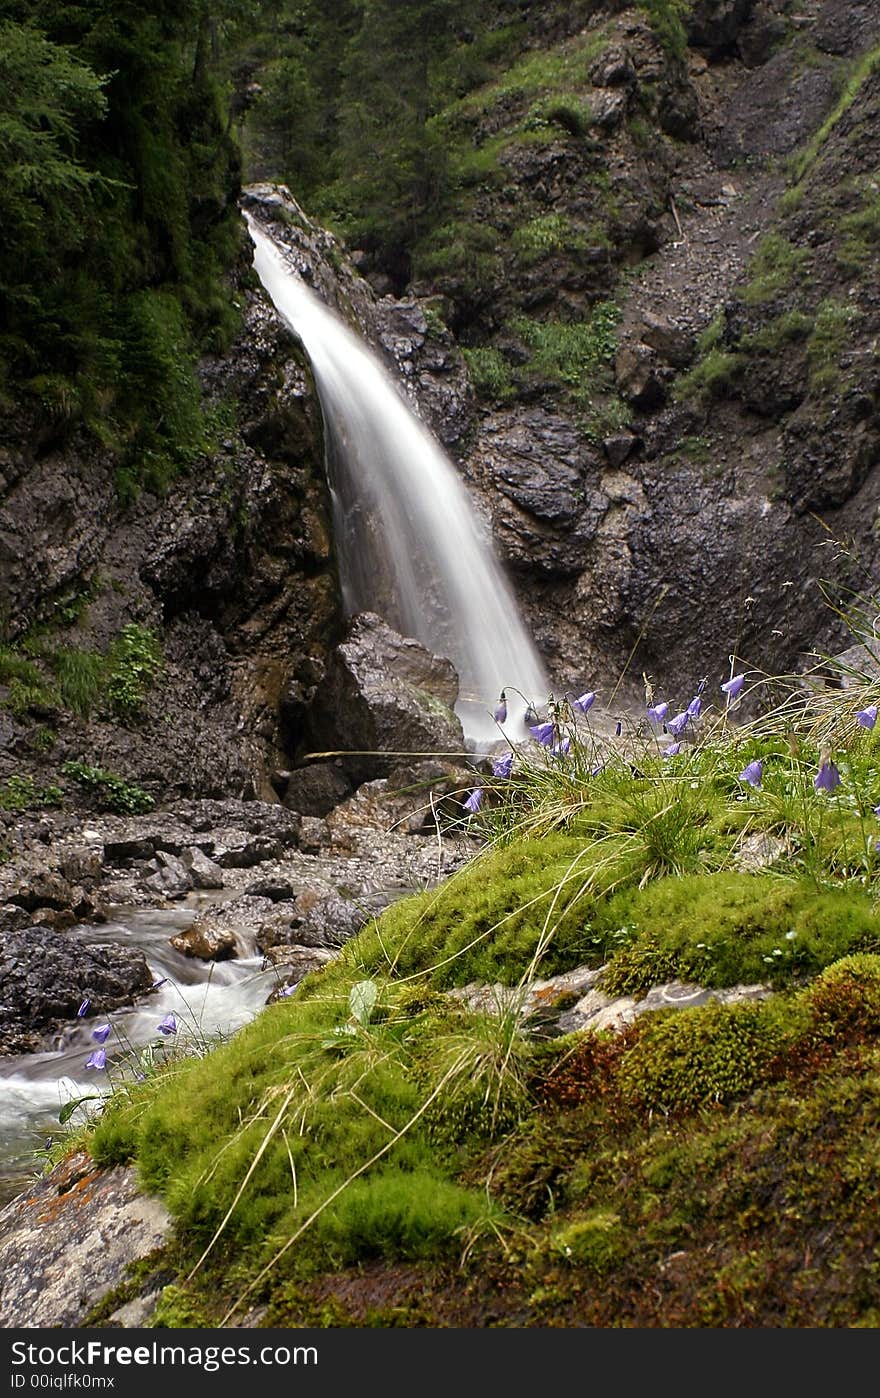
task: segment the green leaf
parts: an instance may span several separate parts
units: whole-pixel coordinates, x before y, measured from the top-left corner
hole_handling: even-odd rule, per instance
[[[58,1114],[58,1120],[61,1125],[65,1124],[70,1118],[79,1106],[86,1102],[93,1100],[100,1100],[100,1094],[88,1094],[83,1096],[67,1101],[62,1107]]]
[[[368,1023],[377,998],[378,990],[375,982],[371,980],[365,980],[356,983],[351,989],[349,997],[349,1005],[352,1016],[363,1025]]]

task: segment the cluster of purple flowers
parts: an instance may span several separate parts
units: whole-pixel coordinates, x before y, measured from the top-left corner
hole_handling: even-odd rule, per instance
[[[704,676],[686,708],[669,718],[669,702],[653,703],[650,685],[646,682],[648,698],[646,714],[650,723],[663,727],[673,740],[664,750],[664,757],[671,758],[679,754],[682,747],[681,737],[690,723],[702,716],[703,694],[709,678]],[[568,756],[571,750],[571,738],[561,733],[556,720],[556,708],[550,702],[551,718],[531,725],[528,730],[535,741],[548,749],[551,757],[561,758]],[[819,767],[814,778],[814,786],[817,791],[834,791],[841,783],[840,771],[826,749],[820,755]],[[738,699],[746,681],[745,672],[734,674],[719,686],[728,709]],[[756,789],[762,786],[765,760],[755,757],[739,774],[739,780]],[[492,762],[492,775],[504,779],[511,776],[514,754],[511,749]],[[857,725],[873,731],[880,713],[880,705],[870,704],[856,714]],[[597,698],[597,691],[588,691],[570,701],[572,709],[587,714]],[[476,815],[482,806],[483,787],[476,787],[464,803],[464,810]],[[502,689],[494,717],[501,724],[507,717],[506,695]],[[531,705],[526,712],[526,720],[538,719],[538,715]],[[619,737],[623,727],[618,721],[616,731]],[[603,769],[600,765],[594,769],[593,776]],[[880,819],[880,804],[874,812]]]
[[[84,1065],[86,1069],[105,1070],[107,1062],[107,1053],[104,1046],[111,1032],[111,1026],[108,1022],[96,1027],[92,1032],[91,1037],[99,1046],[88,1055]],[[170,1012],[160,1021],[157,1027],[159,1032],[166,1036],[176,1034],[178,1030],[177,1020],[174,1014]],[[78,1017],[82,1017],[88,1012],[91,1002],[87,997],[82,1003],[77,1013]]]

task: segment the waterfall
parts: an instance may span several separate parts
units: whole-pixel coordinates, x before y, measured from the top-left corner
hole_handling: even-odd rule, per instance
[[[549,687],[542,663],[520,617],[514,597],[465,486],[447,455],[403,398],[377,356],[330,310],[286,263],[282,251],[255,221],[245,214],[255,249],[254,268],[283,321],[300,337],[311,362],[323,413],[336,545],[344,605],[348,615],[364,609],[377,612],[400,631],[453,662],[459,674],[462,694],[456,707],[468,741],[476,745],[500,736],[492,715],[502,689],[508,698],[507,736],[522,737],[526,703],[544,705]]]

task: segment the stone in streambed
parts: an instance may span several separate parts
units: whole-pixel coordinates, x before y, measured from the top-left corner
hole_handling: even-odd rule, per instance
[[[188,871],[194,889],[205,890],[223,889],[224,885],[223,871],[218,864],[196,847],[185,849],[180,860]]]
[[[237,950],[237,940],[233,931],[229,928],[217,926],[206,921],[198,921],[170,939],[171,946],[187,957],[214,961],[225,960],[235,957]]]

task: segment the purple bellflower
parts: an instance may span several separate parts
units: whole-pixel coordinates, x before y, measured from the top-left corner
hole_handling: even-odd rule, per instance
[[[665,720],[668,714],[669,708],[669,704],[665,701],[655,706],[647,708],[647,717],[652,723],[662,724]]]
[[[572,707],[580,711],[581,713],[586,714],[592,706],[597,696],[596,692],[591,691],[583,694],[572,701]]]
[[[504,690],[502,690],[499,699],[498,705],[494,711],[494,718],[497,723],[502,724],[507,720],[507,710],[506,695]]]
[[[701,697],[697,694],[691,701],[686,710],[689,717],[696,719],[700,716],[702,705]]]
[[[510,777],[511,773],[514,755],[512,751],[508,751],[492,761],[492,773],[495,777],[504,778]]]
[[[103,1045],[106,1041],[111,1031],[111,1027],[109,1023],[98,1027],[92,1032],[92,1038],[98,1043]]]
[[[176,1034],[178,1029],[176,1018],[173,1013],[168,1013],[158,1025],[159,1032],[166,1036]]]
[[[763,759],[754,759],[743,769],[739,775],[739,779],[756,788],[760,787],[763,775]]]
[[[544,746],[550,746],[553,741],[555,732],[555,726],[553,722],[545,722],[530,728],[530,732],[537,742]]]
[[[480,809],[482,801],[482,788],[477,787],[473,790],[468,798],[463,804],[465,810],[472,814],[478,813]]]
[[[571,741],[569,737],[564,737],[550,749],[551,755],[555,757],[563,757],[569,754],[571,747]]]
[[[102,1047],[93,1051],[86,1060],[84,1065],[86,1069],[92,1069],[103,1070],[106,1066],[106,1052]]]
[[[731,702],[737,698],[745,682],[745,675],[741,673],[734,676],[720,685],[721,691],[726,694],[729,702]]]
[[[878,705],[870,705],[856,715],[857,719],[859,725],[867,729],[873,729],[876,723],[878,714]]]
[[[680,738],[690,719],[691,714],[686,710],[681,712],[668,721],[666,725],[668,732],[676,739]]]
[[[814,780],[814,786],[817,791],[822,790],[830,792],[842,783],[838,769],[829,756],[823,756],[820,761],[819,769]]]
[[[86,997],[81,1003],[77,1011],[77,1017],[84,1017],[89,1011],[91,1004],[90,998]]]
[[[682,743],[676,741],[666,747],[663,754],[665,758],[669,758],[678,755],[681,750]]]

